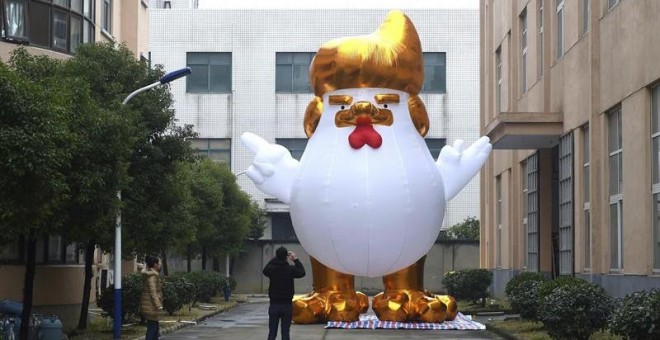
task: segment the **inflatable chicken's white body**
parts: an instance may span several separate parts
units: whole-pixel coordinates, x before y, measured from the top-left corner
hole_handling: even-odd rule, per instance
[[[298,239],[307,252],[325,265],[340,272],[361,276],[376,277],[386,275],[411,265],[429,252],[437,237],[444,217],[445,203],[464,187],[483,165],[491,149],[487,136],[483,137],[463,151],[462,140],[444,148],[437,161],[433,160],[424,140],[414,126],[407,105],[408,94],[402,91],[379,88],[354,88],[333,91],[323,95],[323,113],[300,161],[296,161],[284,147],[269,143],[254,134],[246,133],[241,137],[244,144],[256,154],[253,163],[246,172],[260,190],[289,204],[292,221]],[[350,97],[352,104],[362,103],[391,113],[393,119],[390,125],[370,124],[362,142],[356,133],[358,126],[340,126],[335,115],[347,105],[331,104],[330,96]],[[398,97],[397,102],[378,103],[373,98],[385,95]],[[380,135],[379,143],[371,142],[370,137]]]

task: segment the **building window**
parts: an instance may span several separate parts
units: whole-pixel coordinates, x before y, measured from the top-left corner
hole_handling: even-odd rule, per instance
[[[608,0],[608,10],[610,10],[615,7],[615,6],[619,4],[620,0]]]
[[[38,1],[30,1],[28,7],[28,1],[10,0],[0,1],[2,18],[0,20],[0,36],[10,41],[14,40],[24,42],[28,42],[32,45],[67,53],[73,53],[78,45],[84,42],[94,42],[94,19],[93,6],[94,0],[55,0],[46,2]]]
[[[590,15],[590,1],[588,0],[582,0],[582,31],[582,35],[584,35],[589,31]]]
[[[584,238],[584,268],[587,272],[591,267],[591,243],[590,208],[590,148],[589,150],[590,142],[590,138],[589,125],[582,127],[582,136],[583,164],[582,168],[583,190],[583,194]]]
[[[298,240],[294,229],[292,223],[291,218],[289,213],[271,213],[271,220],[272,240],[278,242],[289,242]]]
[[[497,268],[502,268],[502,255],[503,251],[502,242],[502,220],[503,208],[502,191],[501,176],[496,176],[496,200],[497,204],[496,209],[496,223],[497,227],[496,232],[496,264]]]
[[[231,139],[191,139],[191,145],[198,156],[210,158],[212,160],[219,163],[226,164],[231,168]]]
[[[564,52],[563,21],[563,14],[564,0],[556,0],[556,31],[556,57],[558,61],[562,57]]]
[[[83,16],[82,39],[82,43],[95,42],[95,0],[83,0]]]
[[[537,53],[537,76],[539,79],[542,77],[543,73],[544,50],[543,45],[544,38],[543,17],[544,0],[537,0],[537,4],[538,8],[537,13],[538,30]]]
[[[74,264],[79,263],[79,250],[76,243],[66,243],[64,239],[59,235],[51,235],[45,238],[39,238],[36,242],[36,263],[41,264]],[[0,262],[11,263],[25,263],[26,249],[26,243],[24,238],[20,236],[20,239],[4,246],[0,251]]]
[[[622,216],[623,210],[623,195],[622,156],[623,152],[622,139],[622,129],[621,108],[619,107],[609,112],[608,117],[608,139],[609,161],[609,193],[610,215],[610,269],[617,271],[623,269],[623,242],[622,238],[623,228],[622,224],[623,220]]]
[[[276,93],[312,93],[309,81],[309,69],[315,53],[309,52],[301,52],[297,53],[289,52],[276,52]]]
[[[653,219],[653,234],[652,245],[654,256],[654,270],[660,270],[660,85],[652,88],[651,120],[652,158],[652,191],[653,199],[652,203]]]
[[[521,80],[520,78],[521,86],[521,94],[527,92],[527,30],[527,13],[525,8],[522,12],[519,18],[520,26],[521,61]]]
[[[446,144],[446,139],[442,138],[424,138],[425,142],[430,152],[433,159],[437,160],[441,150]]]
[[[496,109],[499,114],[502,110],[502,65],[501,50],[501,46],[496,50],[495,55],[496,59],[495,63],[496,67]]]
[[[527,162],[526,160],[521,163],[521,183],[522,191],[521,195],[522,207],[522,220],[523,242],[522,249],[524,253],[523,260],[523,268],[527,268],[527,257],[528,249],[527,245],[528,225],[528,179]]]
[[[276,138],[276,143],[281,145],[288,149],[295,160],[300,160],[305,149],[307,144],[308,140],[307,138]]]
[[[2,18],[0,36],[9,39],[23,41],[29,40],[27,19],[28,15],[28,5],[26,0],[4,0],[4,8],[0,9],[0,13],[4,12],[4,18]]]
[[[110,34],[112,34],[112,0],[102,0],[102,29],[106,32]]]
[[[424,66],[424,83],[421,92],[426,93],[446,93],[446,52],[423,52]]]
[[[191,68],[192,73],[186,77],[187,93],[230,93],[232,81],[232,58],[231,53],[225,52],[187,52],[187,66]]]

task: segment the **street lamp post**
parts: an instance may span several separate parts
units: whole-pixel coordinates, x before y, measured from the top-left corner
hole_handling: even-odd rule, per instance
[[[115,236],[114,275],[114,308],[113,339],[121,339],[122,315],[122,290],[121,281],[122,277],[121,268],[122,268],[121,261],[122,257],[121,244],[121,210],[117,213]],[[169,83],[175,80],[188,75],[191,74],[191,69],[187,67],[167,73],[156,82],[136,90],[131,93],[123,100],[122,105],[126,105],[133,97],[142,92],[153,88],[157,86]],[[117,194],[118,199],[121,200],[121,189]]]

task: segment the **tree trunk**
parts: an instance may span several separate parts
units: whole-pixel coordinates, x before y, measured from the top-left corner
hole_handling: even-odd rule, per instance
[[[86,245],[85,249],[85,253],[84,282],[80,316],[79,319],[78,329],[85,330],[87,325],[88,317],[88,311],[90,296],[91,285],[91,281],[93,276],[92,268],[96,243],[92,238]]]
[[[205,272],[206,268],[207,257],[206,254],[206,247],[202,247],[202,264],[201,262],[202,270],[204,270]]]
[[[190,273],[191,271],[192,250],[192,249],[191,245],[188,245],[187,248],[187,272]]]
[[[33,297],[33,290],[36,267],[36,248],[37,240],[33,232],[30,233],[27,239],[27,260],[24,279],[23,302],[23,309],[21,317],[20,336],[20,340],[26,340],[28,339],[31,316]]]
[[[167,254],[165,250],[163,250],[161,255],[162,259],[162,265],[163,275],[168,277],[169,273],[167,259]]]

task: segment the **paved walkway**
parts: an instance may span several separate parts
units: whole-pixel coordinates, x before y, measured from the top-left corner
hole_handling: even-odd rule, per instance
[[[262,340],[267,337],[268,329],[268,298],[250,298],[247,303],[242,303],[228,311],[210,318],[195,326],[185,328],[161,337],[163,339],[177,340],[192,339],[217,339]],[[350,340],[371,339],[385,340],[396,339],[503,339],[488,331],[430,330],[397,330],[385,329],[369,330],[325,329],[323,325],[301,325],[293,324],[291,328],[291,339],[313,340],[318,339],[329,340],[352,339]]]

